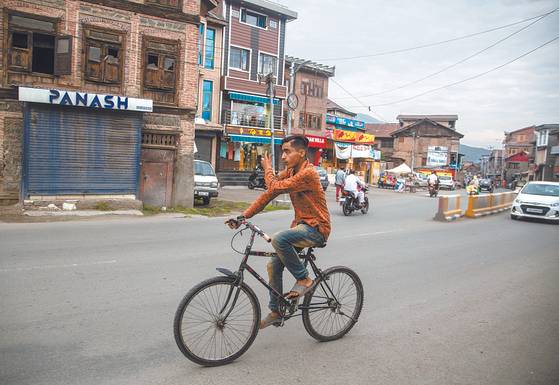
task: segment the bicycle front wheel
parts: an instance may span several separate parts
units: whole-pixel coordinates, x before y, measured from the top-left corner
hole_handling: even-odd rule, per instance
[[[364,295],[361,280],[355,272],[346,267],[339,266],[327,269],[323,273],[323,277],[317,283],[314,290],[305,297],[302,308],[302,316],[304,327],[311,336],[319,341],[329,341],[341,338],[351,330],[357,321],[362,309]]]
[[[228,277],[215,277],[202,282],[189,291],[181,302],[176,312],[174,322],[174,331],[176,343],[183,354],[192,361],[203,366],[214,366],[223,365],[231,362],[243,354],[253,342],[258,332],[260,316],[260,305],[254,292],[244,283],[238,288],[235,284],[235,279]]]

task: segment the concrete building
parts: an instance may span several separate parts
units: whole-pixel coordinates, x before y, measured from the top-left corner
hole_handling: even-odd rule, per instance
[[[386,162],[386,168],[389,169],[394,168],[396,163],[397,164],[403,163],[401,159],[396,159],[393,157],[395,149],[395,142],[392,133],[398,131],[401,127],[399,123],[381,123],[377,124],[366,124],[365,129],[367,133],[375,136],[375,140],[374,149],[381,151],[381,160]]]
[[[328,145],[326,123],[326,118],[328,103],[328,94],[329,78],[335,76],[335,68],[303,59],[285,56],[285,85],[291,85],[290,73],[293,67],[295,74],[293,80],[293,90],[289,91],[296,95],[297,105],[291,116],[291,133],[304,135],[309,138],[309,158],[316,166],[323,161],[332,163],[332,149]],[[287,132],[289,126],[288,122],[289,108],[285,105],[283,115],[283,128]]]
[[[149,204],[193,206],[193,172],[194,122],[198,84],[197,65],[199,17],[216,6],[215,1],[143,0],[126,1],[106,0],[3,0],[0,6],[1,29],[0,44],[3,60],[0,70],[0,195],[5,201],[24,199],[39,200],[105,198],[140,199]]]
[[[273,119],[275,143],[275,152],[279,155],[281,140],[283,136],[282,123],[283,103],[287,95],[287,88],[284,84],[284,71],[285,41],[287,22],[297,19],[297,13],[276,3],[264,0],[227,0],[222,2],[219,8],[221,15],[227,22],[224,32],[224,55],[222,66],[221,121],[224,127],[224,137],[220,140],[217,166],[222,184],[246,184],[248,175],[259,162],[260,157],[266,152],[271,152],[272,143],[269,116]],[[262,76],[273,74],[274,80],[275,95],[271,109],[267,84],[262,80]],[[275,158],[277,165],[279,157]]]
[[[535,127],[535,135],[536,139],[535,144],[535,158],[534,162],[535,166],[535,170],[534,180],[559,182],[559,124],[543,124]]]
[[[216,168],[219,146],[223,131],[223,126],[221,122],[221,80],[223,64],[223,41],[224,37],[223,33],[227,23],[223,15],[223,5],[221,1],[216,8],[201,15],[198,38],[198,79],[197,110],[195,124],[196,133],[195,137],[196,149],[195,158],[209,162]]]
[[[400,115],[396,118],[399,122],[400,128],[391,134],[394,139],[394,146],[393,157],[400,159],[414,169],[420,167],[442,167],[459,168],[460,162],[459,145],[463,135],[456,131],[456,122],[458,119],[458,115]]]

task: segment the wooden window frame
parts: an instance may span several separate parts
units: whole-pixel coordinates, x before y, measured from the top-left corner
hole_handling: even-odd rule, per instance
[[[160,38],[149,36],[144,36],[142,42],[142,62],[141,66],[142,80],[142,93],[146,92],[167,93],[173,93],[174,97],[174,102],[170,103],[156,102],[159,104],[165,104],[178,105],[178,95],[180,75],[180,56],[181,48],[180,41]],[[148,55],[150,54],[157,55],[160,59],[163,58],[163,65],[166,57],[173,58],[175,61],[175,68],[174,72],[175,76],[174,85],[173,89],[161,86],[158,87],[146,84],[146,71],[150,71],[152,70],[147,68]],[[174,46],[174,52],[161,49],[149,48],[149,43],[168,45]],[[168,70],[161,68],[157,70],[161,76]],[[164,79],[160,79],[161,84]]]
[[[60,26],[60,19],[25,13],[11,10],[7,10],[4,18],[4,22],[7,27],[6,32],[7,32],[5,40],[6,48],[5,62],[7,70],[11,72],[21,72],[36,76],[48,77],[52,78],[62,75],[67,75],[71,73],[72,47],[72,40],[71,36],[59,34]],[[53,74],[33,71],[33,34],[35,33],[54,37],[53,56]],[[13,33],[18,33],[27,35],[27,49],[17,49],[27,51],[27,67],[16,67],[11,65],[12,51],[12,45]],[[11,25],[10,20],[11,16],[17,16],[39,21],[49,22],[53,24],[53,31],[47,31],[37,28],[27,28]],[[63,54],[69,61],[66,66],[64,71],[58,71],[57,63],[60,59],[57,54],[58,50],[58,41],[64,39],[69,40],[69,51]]]
[[[229,58],[228,65],[230,69],[243,72],[250,73],[252,68],[252,49],[234,45],[231,45],[231,49],[229,51]],[[243,51],[243,50],[248,52],[247,61],[248,69],[246,70],[237,67],[233,67],[231,64],[231,60],[232,54],[233,49],[237,49],[241,51]],[[241,58],[241,65],[242,63],[242,56]]]
[[[126,33],[110,29],[84,24],[82,27],[83,34],[82,49],[82,70],[86,81],[98,84],[105,84],[119,86],[123,85],[126,51]],[[105,65],[100,65],[100,73],[101,79],[97,79],[89,76],[87,71],[89,58],[88,55],[90,46],[100,46],[101,50],[101,56],[103,56],[103,52],[111,46],[119,48],[119,60],[118,81],[105,80]],[[109,41],[98,38],[94,38],[87,36],[90,31],[109,34],[118,36],[120,41],[119,43]],[[102,64],[105,59],[101,59]]]
[[[177,0],[177,4],[176,6],[158,3],[159,0],[145,0],[145,4],[151,6],[159,7],[168,9],[177,10],[181,10],[182,12],[183,6],[183,0]]]

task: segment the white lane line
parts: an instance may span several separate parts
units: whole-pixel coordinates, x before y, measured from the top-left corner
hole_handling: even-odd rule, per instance
[[[360,237],[372,236],[376,235],[380,235],[384,234],[397,232],[401,230],[390,230],[388,231],[381,231],[369,233],[355,234],[350,235],[337,238],[335,239],[346,239]]]
[[[27,271],[36,270],[41,270],[61,268],[67,268],[78,267],[91,266],[109,264],[113,264],[117,262],[116,260],[110,260],[108,261],[103,261],[88,263],[79,264],[75,263],[73,264],[51,265],[34,266],[28,267],[8,268],[4,269],[0,269],[0,273],[13,272]]]

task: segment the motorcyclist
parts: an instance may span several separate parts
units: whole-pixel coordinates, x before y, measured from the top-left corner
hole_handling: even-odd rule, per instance
[[[428,185],[432,187],[436,190],[438,190],[439,184],[439,179],[435,171],[432,171],[428,178]]]
[[[358,197],[359,206],[363,208],[364,200],[364,192],[357,187],[359,187],[366,190],[367,186],[364,182],[363,183],[357,175],[355,175],[355,170],[350,170],[349,175],[346,176],[345,181],[344,190],[349,193],[354,197]]]

